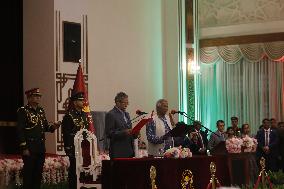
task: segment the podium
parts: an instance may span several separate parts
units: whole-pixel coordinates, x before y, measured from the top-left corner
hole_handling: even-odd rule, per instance
[[[225,155],[227,158],[227,162],[229,171],[230,179],[231,184],[235,185],[239,185],[246,184],[248,185],[251,179],[254,180],[254,178],[257,173],[255,174],[257,167],[254,157],[253,153],[238,153],[234,154],[227,151],[225,141],[222,141],[210,151],[211,155],[216,156]]]
[[[211,154],[214,155],[224,155],[228,154],[228,150],[227,152],[225,141],[223,141],[221,142],[210,151]]]
[[[165,134],[166,136],[171,137],[182,137],[184,136],[191,131],[191,128],[194,128],[192,126],[188,125],[183,122],[178,122],[174,128],[172,130]]]
[[[250,153],[238,153],[236,154],[230,153],[227,155],[228,161],[227,159],[229,171],[231,183],[233,185],[238,185],[240,186],[244,184],[249,185],[250,183],[250,181],[255,181],[254,177],[258,174],[257,173],[255,169],[257,169],[257,164],[256,166],[255,164],[256,168],[251,165],[250,161],[255,160],[254,154]]]
[[[102,188],[105,189],[147,189],[151,188],[151,180],[149,176],[149,171],[152,164],[156,169],[156,184],[158,189],[181,189],[181,180],[183,172],[187,169],[191,170],[194,176],[194,180],[193,184],[195,189],[206,189],[210,178],[209,168],[211,161],[215,163],[217,167],[216,177],[217,177],[222,186],[230,186],[230,176],[226,156],[193,156],[195,157],[181,159],[167,158],[130,158],[107,160],[102,160]]]

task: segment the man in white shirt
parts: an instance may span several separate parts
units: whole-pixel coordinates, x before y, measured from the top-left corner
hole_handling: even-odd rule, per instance
[[[171,120],[170,115],[167,114],[168,110],[168,101],[164,99],[159,99],[156,104],[156,108],[157,114],[153,116],[153,120],[146,125],[146,132],[148,143],[148,154],[151,156],[162,156],[165,151],[170,148],[173,147],[173,138],[166,135],[173,127]]]

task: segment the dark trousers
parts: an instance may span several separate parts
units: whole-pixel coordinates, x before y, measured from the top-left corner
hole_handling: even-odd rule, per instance
[[[266,166],[267,166],[266,170],[269,170],[275,172],[279,170],[279,168],[277,166],[277,157],[273,156],[269,156],[265,159],[267,159],[266,162],[267,160]]]
[[[281,159],[279,159],[278,164],[279,170],[282,170],[284,173],[284,154],[283,156],[282,154]]]
[[[68,170],[68,179],[69,189],[76,189],[77,185],[76,167],[76,160],[75,156],[68,156],[69,158],[70,166]]]
[[[32,154],[29,156],[24,156],[22,157],[24,165],[23,168],[23,189],[40,189],[42,177],[43,167],[45,159],[45,154],[41,153],[43,154]]]

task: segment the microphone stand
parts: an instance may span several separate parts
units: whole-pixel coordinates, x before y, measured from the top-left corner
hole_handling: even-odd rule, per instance
[[[138,115],[132,119],[128,121],[125,125],[126,126],[131,125],[129,124],[135,123],[131,121],[133,121],[140,117],[144,115],[145,114],[141,114],[139,115]]]
[[[199,125],[206,130],[205,132],[207,133],[209,131],[219,137],[220,137],[220,135],[209,129],[201,124]],[[181,112],[179,113],[188,119],[194,122],[196,120],[194,120],[188,116],[186,112]]]

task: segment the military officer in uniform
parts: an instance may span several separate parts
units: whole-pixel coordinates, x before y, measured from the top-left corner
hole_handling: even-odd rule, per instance
[[[79,92],[74,94],[73,94],[70,99],[71,107],[68,111],[63,118],[62,125],[62,130],[64,143],[64,147],[66,155],[69,157],[70,165],[68,172],[68,177],[69,189],[76,189],[77,180],[76,173],[76,165],[75,152],[74,141],[74,137],[79,130],[84,128],[88,129],[89,125],[86,113],[82,111],[82,110],[84,106],[84,94],[83,92]]]
[[[60,122],[50,124],[47,120],[45,116],[45,111],[40,105],[41,94],[39,88],[34,88],[25,92],[28,102],[24,107],[19,108],[17,112],[18,120],[17,130],[20,143],[20,147],[22,151],[22,158],[24,163],[23,170],[23,189],[40,189],[43,167],[45,159],[45,132],[53,132],[60,126]]]

